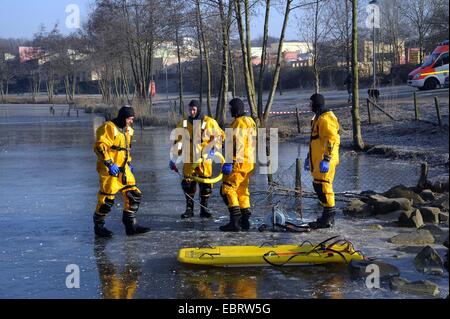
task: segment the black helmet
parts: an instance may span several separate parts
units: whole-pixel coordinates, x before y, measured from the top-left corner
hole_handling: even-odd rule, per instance
[[[117,116],[113,121],[118,127],[122,128],[126,126],[126,119],[130,117],[134,117],[135,115],[134,108],[129,105],[124,105],[119,111]]]
[[[245,113],[245,108],[244,103],[241,99],[237,98],[233,98],[229,103],[229,104],[231,107],[231,113],[232,117],[236,118],[244,115]]]
[[[323,95],[319,94],[316,93],[311,96],[310,99],[312,102],[312,108],[313,112],[318,113],[319,113],[325,109],[325,100]]]

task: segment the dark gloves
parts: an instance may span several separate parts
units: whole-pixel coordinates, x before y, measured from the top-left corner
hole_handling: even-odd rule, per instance
[[[174,171],[178,173],[178,169],[175,163],[174,161],[173,163],[172,159],[169,163],[169,169]]]
[[[328,173],[330,166],[329,168],[330,162],[327,160],[325,159],[320,162],[320,172],[323,173]]]
[[[222,173],[225,175],[230,175],[232,172],[233,168],[233,164],[229,163],[225,163],[222,167]]]
[[[120,170],[118,166],[110,160],[104,162],[105,166],[108,168],[110,176],[115,176],[119,174]]]

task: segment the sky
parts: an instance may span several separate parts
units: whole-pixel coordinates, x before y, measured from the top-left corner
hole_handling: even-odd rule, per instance
[[[40,25],[44,24],[49,32],[57,22],[61,33],[68,34],[76,30],[66,28],[66,19],[69,15],[66,11],[67,6],[71,4],[77,4],[80,10],[81,24],[87,19],[93,0],[0,0],[1,5],[0,16],[0,38],[17,38],[32,39],[33,35],[39,31]],[[271,9],[270,26],[270,36],[279,37],[283,20],[283,16],[275,7]],[[256,17],[252,19],[252,38],[257,38],[263,35],[264,13],[262,9]],[[292,16],[287,30],[286,37],[287,40],[297,39],[298,35],[295,18]]]
[[[77,4],[80,10],[81,24],[87,16],[89,11],[89,5],[94,1],[90,0],[4,0],[0,0],[1,5],[0,16],[0,38],[18,38],[31,39],[35,33],[37,33],[41,24],[45,25],[48,31],[52,29],[57,22],[60,30],[63,34],[68,34],[76,30],[70,29],[66,27],[66,18],[71,14],[66,12],[67,6],[71,4]]]

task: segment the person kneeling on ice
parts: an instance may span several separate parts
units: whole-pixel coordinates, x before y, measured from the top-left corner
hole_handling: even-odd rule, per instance
[[[134,130],[131,126],[134,119],[134,111],[131,106],[125,105],[120,109],[117,117],[111,121],[107,121],[97,129],[94,150],[98,158],[97,165],[97,169],[100,179],[100,190],[98,194],[98,203],[93,217],[95,234],[99,237],[111,237],[113,233],[104,226],[106,217],[113,206],[116,193],[121,191],[124,201],[124,205],[122,221],[125,226],[126,234],[133,235],[148,232],[149,228],[138,226],[136,220],[136,215],[141,201],[142,195],[136,184],[131,163],[131,156],[130,151],[132,138]]]
[[[233,231],[248,230],[250,227],[249,217],[251,216],[250,205],[249,181],[254,169],[255,157],[255,146],[253,137],[256,136],[256,125],[253,119],[245,114],[244,104],[242,100],[235,98],[229,102],[231,114],[235,119],[231,125],[233,129],[233,163],[227,163],[222,166],[222,171],[224,175],[221,190],[221,195],[229,209],[230,219],[229,223],[220,227],[220,231]]]
[[[181,215],[181,219],[186,219],[194,216],[194,199],[197,187],[197,182],[191,178],[194,176],[204,178],[208,178],[212,176],[213,168],[213,159],[215,155],[215,148],[221,149],[225,134],[216,121],[211,117],[201,114],[201,107],[199,101],[193,99],[189,104],[189,117],[181,121],[177,127],[187,129],[189,133],[190,157],[183,165],[183,178],[181,185],[185,195],[186,203],[186,211]],[[212,216],[208,208],[208,200],[212,192],[213,185],[209,183],[202,183],[198,182],[200,191],[200,218],[209,218]],[[195,132],[194,125],[197,125],[201,135],[198,145],[194,145],[194,134]],[[169,168],[174,171],[178,172],[178,169],[174,161],[170,159]],[[202,160],[198,162],[194,160],[194,155],[196,151],[202,156]],[[206,148],[214,141],[214,144],[210,151],[205,153]],[[174,144],[180,143],[181,139],[177,139]],[[178,156],[183,153],[180,149]]]
[[[311,172],[313,179],[313,187],[323,208],[322,216],[314,222],[309,223],[309,226],[314,229],[321,228],[328,228],[333,226],[335,214],[335,201],[333,189],[333,183],[336,167],[339,163],[339,149],[340,141],[338,120],[334,113],[325,107],[325,100],[323,96],[319,94],[313,94],[310,98],[310,106],[315,115],[311,123],[311,133],[309,151],[304,163],[304,169]]]

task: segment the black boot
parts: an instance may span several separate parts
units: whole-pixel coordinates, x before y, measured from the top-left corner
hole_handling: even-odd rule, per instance
[[[308,225],[313,229],[326,228],[330,228],[334,225],[335,209],[334,207],[324,207],[323,211],[322,216],[317,219],[316,222],[312,222]]]
[[[228,224],[218,227],[222,231],[239,231],[241,230],[241,226],[240,222],[241,218],[241,213],[240,209],[237,205],[236,207],[230,207],[229,209],[230,217],[230,221]]]
[[[186,209],[185,213],[181,214],[181,219],[185,219],[193,217],[194,215],[193,211],[194,207],[194,202],[193,197],[196,195],[194,194],[190,197],[186,194],[185,193],[186,203]]]
[[[113,233],[113,232],[104,227],[106,215],[100,215],[96,213],[94,213],[93,217],[94,225],[94,229],[95,235],[99,237],[106,238],[112,237]]]
[[[251,215],[250,209],[248,208],[244,209],[241,209],[241,213],[242,215],[241,220],[241,224],[242,230],[249,230],[250,228],[250,224],[249,219]]]
[[[145,233],[151,230],[150,229],[150,228],[139,226],[137,223],[136,218],[134,213],[124,212],[123,211],[123,216],[122,221],[125,226],[126,233],[128,236],[133,235]]]
[[[200,217],[203,218],[208,218],[212,217],[212,215],[209,211],[208,206],[208,198],[210,197],[202,196],[201,195],[201,200],[200,205],[201,203],[200,213]]]

